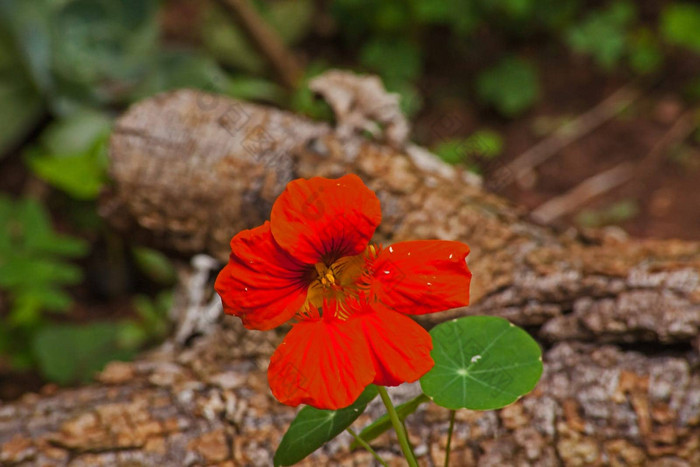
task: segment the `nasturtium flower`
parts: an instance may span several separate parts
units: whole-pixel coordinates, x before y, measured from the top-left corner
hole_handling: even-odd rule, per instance
[[[406,241],[385,247],[369,242],[381,220],[379,198],[355,175],[347,175],[337,179],[314,178],[293,180],[274,203],[269,221],[258,227],[240,232],[232,239],[230,260],[218,276],[215,287],[222,299],[225,312],[240,317],[245,327],[256,330],[268,330],[292,320],[293,326],[271,358],[268,378],[273,395],[282,403],[294,406],[304,403],[321,409],[337,409],[351,405],[368,384],[392,386],[417,380],[433,366],[431,336],[408,315],[431,313],[468,305],[471,274],[466,263],[469,247],[456,241]]]

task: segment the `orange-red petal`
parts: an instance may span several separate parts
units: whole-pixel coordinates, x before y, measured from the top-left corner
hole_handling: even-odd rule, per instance
[[[274,203],[271,214],[271,227],[273,236],[279,245],[302,263],[313,264],[328,259],[335,260],[343,256],[357,255],[364,250],[381,220],[380,202],[374,193],[364,185],[360,178],[353,174],[349,174],[337,179],[329,179],[318,177],[294,180],[288,184],[285,190]]]
[[[305,266],[290,256],[276,244],[270,231],[269,221],[262,226],[240,232],[231,241],[232,252],[228,263],[219,274],[214,287],[221,297],[225,312],[238,316],[242,319],[244,326],[250,329],[263,330],[271,329],[291,319],[302,306],[306,298],[307,286],[304,282]]]
[[[281,403],[294,406],[304,403],[321,409],[337,409],[346,407],[354,402],[367,385],[373,381],[374,370],[368,347],[363,335],[357,331],[357,327],[347,322],[334,319],[316,319],[296,323],[272,356],[268,370],[268,379],[273,394]]]
[[[412,382],[417,380],[433,367],[434,362],[430,354],[432,347],[432,340],[430,334],[423,328],[409,317],[388,309],[380,304],[372,304],[373,312],[357,315],[350,320],[359,324],[370,348],[375,369],[375,375],[374,384],[386,386],[395,386],[405,382]]]
[[[402,313],[413,314],[425,314],[468,305],[471,274],[465,261],[470,249],[466,244],[453,241],[424,240],[397,243],[383,249],[371,266],[372,274],[370,287],[372,295],[390,308]]]

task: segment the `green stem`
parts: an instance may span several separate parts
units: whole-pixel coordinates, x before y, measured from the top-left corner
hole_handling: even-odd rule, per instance
[[[364,440],[353,430],[351,428],[347,428],[347,430],[354,438],[357,442],[359,444],[372,454],[372,455],[383,467],[388,467],[387,463],[383,460],[373,448]]]
[[[447,467],[449,466],[449,459],[451,447],[451,442],[455,420],[456,410],[450,410],[450,421],[447,436],[447,441],[444,466]]]
[[[388,414],[395,431],[405,457],[410,467],[419,467],[409,443],[407,433],[403,425],[387,392],[385,387],[381,386],[377,386],[378,390],[383,402],[387,409]]]

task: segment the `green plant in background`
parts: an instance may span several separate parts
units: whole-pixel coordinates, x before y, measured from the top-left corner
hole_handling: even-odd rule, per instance
[[[87,324],[58,324],[51,319],[50,314],[66,314],[74,302],[65,287],[80,283],[83,278],[82,270],[69,260],[84,256],[88,250],[88,244],[80,239],[56,233],[43,206],[32,199],[13,200],[5,196],[0,196],[0,224],[4,227],[0,232],[0,293],[7,297],[7,310],[0,310],[0,357],[17,369],[26,369],[36,366],[47,379],[63,384],[88,381],[109,360],[131,358],[142,345],[165,338],[169,328],[168,313],[172,297],[171,291],[163,291],[153,299],[143,296],[135,298],[136,318],[112,322],[91,322]],[[137,264],[146,276],[171,287],[175,279],[174,267],[165,256],[152,250],[139,248],[134,253]]]
[[[627,31],[635,19],[636,11],[634,4],[627,1],[617,1],[612,3],[606,8],[599,10],[592,11],[586,15],[580,23],[574,25],[568,29],[566,40],[575,52],[590,54],[598,64],[605,69],[610,70],[621,60],[625,53],[627,44]]]
[[[589,12],[578,22],[568,28],[565,37],[567,43],[574,52],[590,55],[601,68],[607,71],[613,71],[625,58],[633,71],[642,74],[656,71],[661,64],[663,57],[660,46],[656,37],[649,28],[638,25],[637,11],[634,3],[627,1],[614,1],[606,7]]]
[[[631,69],[635,72],[641,75],[657,72],[663,64],[664,57],[661,45],[655,34],[649,28],[643,27],[639,27],[628,35],[628,62]]]
[[[29,132],[41,118],[44,112],[42,101],[32,82],[28,79],[26,71],[19,55],[12,45],[10,36],[5,28],[0,27],[0,123],[0,158],[4,157],[8,150],[18,144]]]
[[[286,91],[268,79],[269,68],[241,30],[215,4],[205,7],[200,28],[203,48],[198,49],[162,44],[159,39],[158,6],[157,0],[113,2],[109,0],[37,0],[32,2],[0,0],[0,19],[6,27],[0,38],[0,97],[12,95],[0,109],[21,107],[26,113],[0,132],[0,151],[4,141],[17,141],[48,108],[54,116],[69,115],[84,107],[101,108],[121,106],[164,90],[182,87],[195,87],[238,97],[272,102],[326,118],[326,113],[310,107],[307,99]],[[479,49],[478,36],[481,30],[514,43],[514,50],[489,67],[481,66],[471,82],[479,99],[507,117],[517,116],[535,104],[540,89],[537,64],[524,60],[516,50],[532,37],[571,47],[572,51],[588,55],[605,70],[615,71],[624,60],[636,74],[657,71],[663,62],[662,45],[655,33],[656,25],[642,24],[633,1],[613,0],[592,11],[581,0],[415,0],[407,1],[333,0],[329,6],[337,35],[362,69],[380,74],[389,90],[402,93],[404,110],[412,115],[421,108],[420,80],[434,45],[430,40],[436,30],[443,31],[444,48],[463,53],[467,61],[478,59],[473,51]],[[296,46],[312,33],[317,5],[310,0],[280,0],[270,2],[252,1],[263,19],[272,27],[287,46]],[[698,51],[696,25],[699,6],[686,2],[673,2],[664,8],[659,27],[664,41]],[[312,76],[318,62],[314,61],[305,75]]]
[[[152,300],[144,296],[135,298],[136,318],[113,322],[90,322],[86,324],[60,324],[51,320],[51,314],[66,314],[74,302],[65,287],[81,283],[83,276],[81,269],[69,260],[84,256],[88,250],[88,244],[81,239],[55,233],[43,205],[31,199],[13,200],[5,196],[0,196],[0,224],[4,227],[0,232],[0,293],[7,297],[7,310],[0,310],[0,359],[19,370],[37,367],[48,380],[63,384],[86,382],[110,360],[131,358],[143,344],[162,339],[167,333],[169,324],[167,316],[171,301],[171,292],[165,291]],[[171,286],[175,277],[172,266],[162,254],[141,248],[138,252],[143,269]]]
[[[29,2],[22,0],[0,0],[0,117],[8,112],[2,122],[12,122],[0,130],[0,154],[4,154],[11,142],[16,142],[32,128],[47,109],[53,117],[60,119],[91,112],[108,112],[155,93],[182,87],[193,87],[245,98],[279,98],[279,88],[265,80],[250,75],[234,80],[223,70],[212,56],[195,49],[163,45],[159,39],[158,9],[160,4],[157,0],[127,0],[116,2],[109,0],[37,0]],[[77,155],[64,147],[52,152],[61,155]],[[81,119],[82,124],[89,125],[88,119]]]
[[[79,239],[59,234],[54,231],[44,208],[33,199],[13,200],[3,195],[0,199],[0,225],[4,225],[0,232],[0,288],[9,298],[9,310],[1,317],[0,336],[0,354],[8,357],[14,367],[25,368],[33,364],[35,356],[31,353],[30,346],[38,330],[47,323],[45,313],[62,313],[68,310],[72,302],[69,294],[64,290],[65,286],[77,284],[82,280],[82,270],[66,260],[83,256],[87,253],[87,244]]]
[[[534,12],[532,2],[520,0],[500,0],[496,2],[456,0],[425,0],[375,2],[364,0],[337,0],[332,3],[332,12],[340,27],[340,35],[350,44],[359,49],[358,61],[364,68],[381,76],[389,90],[402,93],[404,109],[410,116],[420,109],[421,104],[418,81],[424,70],[426,52],[424,48],[429,41],[431,30],[437,26],[448,27],[452,37],[446,47],[462,49],[467,40],[471,40],[478,26],[492,23],[506,31],[521,31],[521,26],[512,27],[512,21],[502,21],[506,16],[516,22],[539,17],[539,11]],[[484,70],[476,79],[477,93],[483,102],[494,107],[505,116],[515,116],[530,107],[540,93],[536,66],[516,57],[506,57],[492,69]]]
[[[330,121],[333,115],[332,110],[328,104],[322,99],[320,99],[309,89],[308,84],[310,80],[319,75],[330,68],[328,64],[319,61],[310,63],[307,67],[298,87],[291,95],[289,103],[290,107],[295,111],[315,119]]]
[[[496,158],[502,153],[503,147],[503,141],[500,134],[492,130],[484,129],[472,133],[469,137],[461,139],[450,139],[441,142],[433,148],[433,152],[446,162],[454,164],[460,163],[464,163],[471,172],[481,173],[479,162],[486,161]]]
[[[395,0],[378,3],[370,0],[334,0],[330,10],[339,27],[338,33],[348,47],[358,51],[357,60],[362,67],[381,76],[390,90],[402,93],[405,100],[413,104],[407,110],[414,112],[420,109],[420,100],[414,100],[426,59],[435,49],[430,37],[439,27],[444,48],[460,52],[466,61],[479,60],[473,51],[481,48],[477,41],[481,32],[489,31],[493,42],[509,41],[511,51],[490,67],[480,67],[472,82],[479,100],[508,118],[520,115],[536,102],[539,92],[539,70],[537,64],[523,59],[517,51],[532,38],[549,46],[566,47],[576,53],[588,56],[605,72],[617,72],[626,67],[636,74],[647,74],[659,71],[664,63],[664,43],[683,46],[689,50],[700,51],[697,32],[700,21],[700,6],[686,2],[673,2],[664,7],[660,20],[660,36],[656,33],[657,25],[645,22],[639,17],[635,3],[628,0],[605,1],[598,9],[590,9],[586,2],[574,0],[413,0],[406,2]]]
[[[572,23],[585,5],[579,0],[477,0],[470,2],[476,5],[472,8],[475,24],[490,27],[507,36],[517,38],[526,38],[532,35],[541,34],[551,34],[556,33]]]
[[[667,42],[671,44],[681,46],[696,52],[700,52],[700,5],[687,2],[673,2],[666,6],[662,13],[660,21],[660,30],[662,35]]]
[[[529,0],[425,0],[374,2],[367,0],[334,0],[331,11],[340,28],[339,35],[355,48],[359,48],[358,61],[364,68],[381,76],[390,90],[400,92],[411,105],[406,108],[412,114],[420,109],[420,100],[414,98],[424,66],[432,32],[438,27],[449,30],[444,47],[462,52],[469,61],[477,33],[485,28],[508,38],[525,39],[531,35],[544,33],[554,35],[572,22],[581,9],[579,0],[567,0],[536,2]],[[482,68],[474,82],[477,94],[481,101],[505,116],[512,117],[524,112],[534,104],[539,93],[538,67],[516,55],[503,57],[493,68]]]
[[[95,110],[84,109],[66,118],[56,120],[46,128],[39,138],[39,144],[29,149],[25,154],[27,164],[36,175],[49,184],[65,192],[75,199],[95,199],[106,181],[107,159],[107,141],[112,124],[111,119],[103,113]]]
[[[681,47],[696,54],[700,54],[700,14],[700,5],[688,2],[674,2],[665,6],[661,15],[659,28],[661,35],[666,42],[674,46]],[[686,85],[684,90],[687,98],[696,101],[700,101],[700,76],[694,76]]]
[[[0,151],[27,132],[47,108],[55,116],[69,115],[85,107],[100,108],[119,107],[157,92],[180,87],[195,87],[233,96],[272,102],[325,117],[326,113],[310,107],[307,99],[286,91],[268,79],[269,68],[244,34],[216,4],[205,6],[200,28],[203,48],[164,45],[159,39],[158,0],[126,0],[120,3],[107,0],[0,0],[0,20],[4,26],[0,39],[0,105],[0,109],[22,108],[23,114],[0,132]],[[443,48],[463,54],[466,61],[478,60],[479,34],[487,30],[496,43],[500,40],[512,42],[511,52],[498,59],[495,66],[481,66],[467,87],[473,86],[479,99],[507,117],[517,116],[535,104],[539,91],[538,66],[523,59],[519,51],[532,37],[588,55],[606,71],[616,71],[624,61],[636,74],[658,71],[663,61],[663,48],[655,31],[658,25],[642,23],[634,3],[627,0],[607,1],[593,11],[581,0],[390,0],[379,2],[368,0],[332,0],[327,7],[335,27],[333,40],[338,37],[362,69],[380,74],[389,90],[402,93],[404,110],[413,115],[421,106],[420,79],[435,45],[431,39],[439,30]],[[317,4],[310,0],[251,1],[261,15],[288,47],[295,47],[313,32]],[[697,28],[700,7],[689,2],[672,2],[663,8],[659,28],[663,41],[698,51]],[[306,75],[311,76],[318,62],[314,60]]]
[[[159,42],[158,0],[128,0],[124,2],[81,0],[40,0],[34,1],[0,0],[0,116],[5,124],[0,130],[0,154],[5,155],[47,114],[54,117],[31,146],[23,152],[25,162],[34,175],[69,196],[59,201],[70,214],[92,238],[109,235],[96,213],[95,199],[106,182],[107,143],[115,108],[166,89],[189,86],[225,93],[240,92],[248,97],[273,91],[251,80],[232,81],[213,59],[194,50],[164,49]],[[77,324],[57,324],[48,313],[69,312],[73,300],[63,287],[83,282],[82,270],[65,259],[87,255],[88,245],[82,240],[54,233],[44,207],[38,201],[2,199],[0,224],[11,226],[0,236],[0,291],[7,297],[8,310],[0,316],[0,357],[16,369],[37,367],[47,379],[64,384],[87,381],[107,360],[129,358],[143,344],[163,338],[167,330],[167,291],[152,302],[142,296],[135,301],[136,318],[124,321]],[[172,287],[172,271],[168,272],[165,258],[141,249],[133,255],[146,276],[157,275],[164,287]]]
[[[14,68],[12,74],[0,73],[0,88],[21,72],[20,82],[29,83],[32,94],[17,94],[13,107],[23,108],[37,100],[42,113],[48,111],[54,118],[43,130],[35,143],[24,151],[24,162],[37,177],[69,196],[63,203],[71,214],[83,214],[82,227],[88,226],[93,238],[106,234],[93,203],[106,181],[107,141],[112,125],[113,108],[166,89],[191,85],[222,92],[230,83],[215,61],[193,51],[175,49],[159,53],[158,24],[158,2],[154,0],[117,2],[76,0],[62,2],[47,0],[32,2],[0,0],[0,21],[8,26],[0,37],[0,67]],[[79,267],[64,261],[58,253],[78,255],[86,255],[88,247],[84,241],[55,235],[43,207],[36,201],[18,200],[13,208],[4,200],[4,210],[13,212],[21,231],[16,229],[11,241],[26,244],[26,248],[14,247],[3,253],[0,287],[8,294],[10,306],[0,331],[0,355],[9,359],[15,368],[37,367],[46,379],[64,384],[87,381],[108,360],[130,358],[142,344],[164,337],[167,320],[155,318],[162,315],[162,306],[147,310],[144,297],[135,305],[137,318],[118,322],[89,322],[82,324],[58,324],[46,313],[70,311],[72,300],[62,286],[82,283],[83,275]],[[37,122],[35,117],[0,141],[16,141]],[[37,247],[34,237],[47,239]],[[8,143],[0,145],[2,153],[12,144]],[[29,269],[46,272],[30,274]]]
[[[164,339],[170,329],[170,322],[169,315],[173,302],[173,294],[172,289],[177,280],[177,273],[173,263],[165,254],[151,248],[136,246],[130,250],[133,260],[139,272],[144,275],[153,283],[165,288],[153,297],[141,294],[133,297],[133,305],[136,312],[136,318],[122,321],[119,337],[121,343],[128,348],[136,349]]]
[[[422,73],[423,61],[421,55],[422,51],[420,47],[406,39],[399,39],[393,40],[381,38],[367,42],[361,49],[359,55],[359,63],[367,69],[381,76],[386,87],[389,91],[400,93],[404,97],[401,101],[402,109],[408,115],[416,114],[420,107],[420,102],[417,90],[414,83]]]
[[[639,212],[639,204],[634,200],[628,199],[624,199],[598,209],[583,209],[576,217],[576,222],[583,227],[594,228],[620,224],[635,217]]]
[[[252,74],[261,75],[266,71],[267,67],[264,59],[259,54],[242,31],[232,22],[230,18],[215,2],[206,12],[201,29],[203,41],[206,48],[216,60],[232,68]],[[282,0],[273,2],[258,1],[254,2],[261,16],[276,32],[285,45],[291,46],[301,41],[310,31],[314,13],[314,5],[312,0]]]
[[[493,67],[481,72],[476,78],[476,87],[479,97],[485,102],[492,105],[502,114],[509,117],[515,117],[530,108],[538,98],[540,91],[537,68],[531,62],[515,57],[506,57]]]
[[[119,360],[128,360],[134,357],[136,348],[123,346],[119,340],[120,326],[112,322],[92,322],[88,324],[54,324],[45,326],[39,329],[32,340],[32,350],[38,362],[38,366],[44,377],[51,381],[61,384],[85,383],[92,380],[96,372],[100,371],[108,361]]]
[[[171,290],[160,292],[154,299],[144,295],[137,295],[133,301],[137,315],[136,319],[129,319],[122,321],[116,335],[117,341],[122,348],[133,350],[141,348],[147,344],[160,341],[167,337],[170,326],[169,313],[172,305],[173,295]]]
[[[357,62],[363,70],[380,76],[388,90],[402,95],[402,110],[408,115],[414,115],[420,108],[422,104],[421,94],[418,90],[418,79],[424,70],[424,50],[420,40],[430,24],[441,24],[450,8],[445,1],[427,2],[407,2],[400,0],[377,2],[369,0],[336,0],[332,2],[330,10],[339,27],[339,35],[349,48],[357,51]]]
[[[27,66],[31,81],[56,115],[67,115],[81,107],[125,102],[131,89],[149,70],[151,58],[156,51],[158,35],[156,14],[158,5],[156,0],[128,0],[121,2],[112,2],[105,0],[74,0],[70,1],[40,0],[29,2],[14,0],[3,0],[0,4],[3,22],[12,34],[13,43]]]

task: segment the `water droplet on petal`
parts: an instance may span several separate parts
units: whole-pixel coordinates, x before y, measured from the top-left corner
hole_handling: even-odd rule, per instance
[[[393,252],[393,247],[391,246],[390,245],[389,250],[392,254]]]

